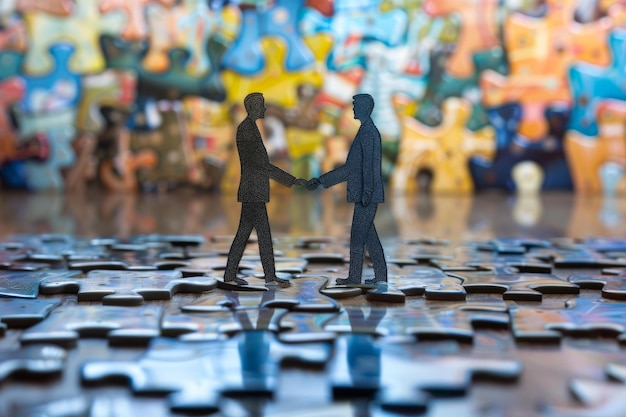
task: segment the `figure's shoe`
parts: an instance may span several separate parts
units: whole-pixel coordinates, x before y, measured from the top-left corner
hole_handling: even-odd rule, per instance
[[[370,285],[375,285],[380,282],[385,283],[388,281],[385,279],[380,279],[374,278],[372,279],[367,279],[365,280],[365,284]]]
[[[248,282],[244,279],[236,277],[232,278],[228,278],[224,277],[224,282],[233,282],[237,284],[238,285],[248,285]]]
[[[276,277],[277,276],[273,276],[271,277],[266,277],[265,280],[266,284],[272,283],[276,283],[280,285],[286,286],[290,285],[290,280],[285,279]]]
[[[360,280],[356,280],[350,277],[346,278],[337,278],[336,280],[336,284],[339,285],[351,285],[360,284]]]

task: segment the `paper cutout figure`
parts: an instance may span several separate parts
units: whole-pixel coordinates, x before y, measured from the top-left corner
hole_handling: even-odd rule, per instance
[[[354,118],[361,121],[361,125],[351,146],[345,164],[317,178],[313,178],[307,182],[307,189],[312,190],[316,189],[320,184],[325,188],[347,181],[347,200],[355,204],[350,240],[350,260],[349,277],[337,279],[336,283],[341,285],[350,284],[361,284],[364,250],[366,245],[373,264],[375,277],[365,283],[387,282],[387,271],[385,258],[382,246],[374,225],[374,220],[378,203],[384,202],[384,195],[381,165],[381,136],[371,117],[375,102],[370,94],[358,94],[353,97]]]
[[[241,175],[238,193],[238,201],[242,203],[241,215],[239,227],[229,252],[224,278],[225,282],[234,281],[240,285],[247,285],[247,281],[237,277],[237,269],[252,229],[256,230],[258,238],[258,245],[266,283],[274,281],[280,284],[288,284],[288,280],[276,277],[273,247],[266,206],[269,201],[269,178],[289,187],[297,183],[301,185],[305,185],[305,180],[299,179],[271,164],[259,130],[256,124],[257,119],[263,118],[266,110],[264,96],[260,93],[251,93],[243,100],[247,116],[237,129],[236,141],[241,167]]]

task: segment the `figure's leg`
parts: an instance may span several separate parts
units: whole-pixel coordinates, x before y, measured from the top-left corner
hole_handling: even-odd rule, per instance
[[[265,282],[273,282],[288,283],[288,281],[276,277],[275,262],[274,257],[272,237],[265,203],[254,203],[258,205],[255,208],[254,227],[257,233],[259,250],[261,261],[265,276]]]
[[[375,212],[368,207],[364,207],[361,203],[355,203],[350,240],[350,261],[349,274],[347,279],[337,279],[336,282],[341,285],[348,284],[357,284],[361,283],[361,279],[363,266],[363,256],[366,236],[370,228]]]
[[[250,206],[251,203],[246,203],[242,203],[240,223],[237,232],[230,249],[226,269],[224,275],[224,281],[227,282],[234,281],[239,284],[246,285],[246,281],[237,277],[238,266],[243,254],[247,242],[253,227],[253,223],[252,221],[254,213]]]
[[[384,251],[375,227],[374,222],[372,222],[365,241],[365,245],[372,261],[374,270],[375,278],[372,280],[366,280],[366,283],[387,282],[387,269]],[[370,206],[373,205],[373,216],[374,218],[377,208],[377,204],[370,203]]]

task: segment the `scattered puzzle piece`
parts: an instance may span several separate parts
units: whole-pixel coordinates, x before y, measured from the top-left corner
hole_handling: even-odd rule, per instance
[[[165,7],[171,7],[175,2],[175,0],[101,0],[98,4],[99,10],[103,15],[114,10],[122,10],[126,16],[125,25],[121,33],[122,38],[129,41],[134,41],[144,39],[147,35],[147,24],[144,18],[144,10],[150,3],[157,3]]]
[[[40,283],[47,278],[58,279],[70,279],[77,276],[80,273],[76,271],[48,271],[26,272],[0,271],[0,295],[4,296],[24,298],[36,298],[39,292]]]
[[[542,301],[542,294],[579,294],[579,286],[560,279],[556,276],[551,274],[533,273],[521,273],[513,267],[494,266],[485,270],[460,272],[457,274],[448,273],[452,276],[457,276],[463,279],[463,286],[468,293],[502,293],[505,300],[533,301]]]
[[[40,284],[40,291],[44,294],[78,293],[78,301],[101,301],[106,305],[141,305],[146,300],[169,300],[175,294],[179,292],[186,292],[199,293],[215,289],[217,285],[216,280],[211,278],[182,278],[180,271],[156,271],[142,272],[120,271],[108,271],[96,270],[88,273],[85,279],[75,279],[51,278],[47,279]]]
[[[80,337],[91,337],[106,338],[111,345],[144,345],[151,339],[159,336],[162,307],[151,305],[136,307],[104,306],[64,305],[54,309],[45,320],[25,330],[21,335],[20,340],[23,345],[28,344],[48,343],[65,346],[74,346]]]
[[[559,342],[564,335],[590,337],[614,337],[620,342],[625,341],[626,323],[623,313],[623,308],[621,304],[608,302],[600,300],[580,299],[570,300],[565,303],[564,308],[533,308],[521,306],[514,306],[510,308],[511,322],[511,328],[515,339],[519,342],[537,342],[542,343]]]
[[[31,346],[23,347],[18,350],[4,350],[0,351],[0,382],[12,376],[21,375],[40,378],[61,374],[64,369],[66,354],[64,350],[55,346],[42,345],[44,346]]]
[[[571,171],[576,191],[584,194],[591,193],[597,193],[603,189],[602,179],[600,170],[603,164],[612,162],[623,164],[626,159],[626,145],[623,140],[626,121],[626,102],[617,100],[607,100],[596,103],[596,119],[598,127],[598,136],[587,136],[573,129],[567,132],[564,145],[568,163]],[[618,192],[624,189],[624,182],[622,178],[621,185],[616,186]]]
[[[60,304],[60,300],[35,300],[20,298],[0,298],[0,321],[10,327],[16,327],[21,328],[28,327],[41,321],[47,317],[51,310]]]
[[[547,106],[557,102],[569,104],[572,99],[566,76],[567,70],[574,62],[581,61],[601,65],[607,65],[610,59],[606,43],[606,37],[613,26],[611,19],[604,18],[594,22],[582,24],[574,21],[575,0],[558,1],[550,0],[546,2],[546,15],[538,18],[514,12],[507,17],[504,23],[504,46],[507,51],[510,70],[509,75],[505,76],[492,71],[485,71],[481,78],[481,86],[484,104],[488,107],[495,107],[512,102],[519,102],[522,107],[522,118],[518,132],[531,140],[540,140],[547,132],[547,123],[543,116]]]
[[[488,126],[474,132],[468,130],[465,126],[470,113],[470,103],[464,99],[456,98],[449,98],[443,103],[445,118],[441,125],[433,128],[420,123],[409,116],[402,116],[403,132],[398,153],[398,159],[391,178],[392,189],[401,192],[414,192],[421,187],[416,180],[422,171],[430,172],[433,179],[429,189],[432,193],[449,192],[459,192],[464,193],[473,191],[473,183],[466,163],[472,156],[481,155],[486,158],[492,158],[495,150],[494,129]]]
[[[265,331],[248,331],[229,339],[210,342],[189,343],[166,339],[156,339],[150,346],[144,356],[135,362],[86,362],[81,371],[83,381],[92,383],[111,377],[126,377],[134,393],[145,393],[170,394],[168,401],[172,410],[219,410],[218,401],[221,394],[239,395],[243,394],[273,396],[276,388],[278,374],[281,362],[287,360],[308,365],[323,366],[330,356],[330,344],[306,344],[286,345],[277,341],[273,333]],[[181,373],[187,376],[183,379],[178,377]]]
[[[474,375],[487,376],[495,380],[508,381],[518,378],[522,370],[521,363],[514,359],[481,357],[476,355],[459,356],[442,354],[434,358],[429,355],[420,355],[419,351],[407,344],[393,344],[377,343],[368,335],[347,335],[337,339],[335,360],[330,364],[333,398],[376,396],[376,401],[387,409],[398,409],[407,412],[423,412],[428,406],[429,394],[435,396],[465,395]]]
[[[626,275],[623,270],[621,274],[613,275],[578,274],[573,274],[568,277],[568,281],[578,285],[582,288],[593,289],[601,289],[603,298],[622,300],[626,300]]]

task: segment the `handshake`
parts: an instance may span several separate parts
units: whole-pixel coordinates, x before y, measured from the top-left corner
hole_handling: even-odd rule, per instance
[[[318,178],[313,178],[309,180],[308,180],[301,178],[297,178],[295,184],[297,185],[305,188],[309,191],[312,191],[318,188],[321,184]]]

